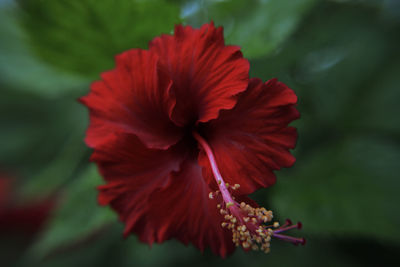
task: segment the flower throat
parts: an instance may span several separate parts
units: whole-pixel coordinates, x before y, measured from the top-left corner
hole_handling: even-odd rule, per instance
[[[281,234],[281,233],[296,228],[300,230],[302,226],[300,222],[293,225],[289,218],[281,227],[277,221],[271,224],[273,217],[272,211],[267,210],[263,207],[259,208],[255,208],[244,202],[238,203],[231,194],[232,190],[236,190],[241,187],[239,184],[231,185],[225,182],[219,170],[212,150],[204,138],[194,131],[193,136],[199,143],[205,151],[209,160],[214,177],[218,185],[219,190],[209,193],[209,198],[213,199],[220,195],[222,196],[222,203],[217,205],[217,207],[224,218],[224,222],[220,225],[232,231],[232,241],[237,246],[241,246],[246,250],[252,249],[255,250],[260,250],[266,253],[270,252],[270,244],[271,238],[275,238],[290,242],[296,245],[300,244],[304,245],[306,242],[304,238],[297,238]],[[270,225],[265,224],[270,222]]]

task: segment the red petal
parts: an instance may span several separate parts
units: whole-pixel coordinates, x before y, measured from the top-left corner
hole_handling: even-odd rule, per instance
[[[202,251],[209,246],[214,253],[224,257],[234,249],[231,232],[221,227],[222,218],[217,208],[218,201],[209,199],[208,195],[211,190],[202,178],[201,171],[201,167],[197,164],[195,160],[187,160],[181,165],[181,169],[177,172],[172,173],[168,184],[160,190],[153,193],[148,203],[148,209],[145,215],[138,221],[134,224],[127,224],[126,231],[131,231],[136,232],[141,240],[148,243],[159,242],[173,238],[176,238],[185,244],[192,243]]]
[[[110,204],[118,213],[121,220],[126,224],[124,233],[125,237],[132,232],[137,233],[141,241],[149,243],[160,242],[173,238],[178,239],[187,245],[190,241],[201,250],[209,246],[217,254],[224,256],[233,250],[232,236],[230,232],[221,227],[222,217],[218,212],[216,201],[208,198],[210,189],[202,177],[201,168],[197,163],[194,156],[190,156],[191,160],[182,160],[182,158],[189,158],[188,154],[180,153],[182,148],[188,145],[180,143],[166,150],[147,149],[136,137],[129,135],[119,135],[111,138],[93,153],[92,160],[97,162],[101,172],[108,183],[100,187],[99,202],[104,205]]]
[[[174,35],[163,35],[154,39],[150,44],[150,50],[155,52],[160,58],[160,62],[167,70],[169,75],[173,81],[173,89],[176,96],[176,105],[172,114],[172,119],[179,125],[186,125],[197,121],[206,122],[217,117],[220,109],[232,109],[237,100],[234,96],[238,93],[245,90],[248,83],[249,62],[243,58],[239,47],[235,46],[225,46],[223,36],[223,27],[215,28],[212,23],[203,25],[200,29],[194,29],[189,26],[176,26]]]
[[[168,150],[148,149],[135,135],[129,134],[114,134],[108,136],[106,140],[96,148],[92,155],[91,160],[96,162],[103,177],[109,183],[99,187],[100,191],[99,200],[100,204],[106,205],[113,201],[126,195],[135,199],[134,203],[128,202],[120,203],[119,211],[121,216],[125,216],[125,210],[130,211],[132,205],[136,205],[138,213],[144,211],[147,199],[152,192],[164,186],[168,183],[169,176],[170,172],[178,170],[180,162],[184,159],[186,153],[180,153],[181,144],[175,145]]]
[[[158,60],[157,56],[147,51],[138,49],[134,49],[123,53],[116,57],[116,69],[102,74],[102,81],[94,82],[91,87],[91,92],[85,97],[81,98],[82,102],[90,108],[90,125],[87,132],[86,142],[89,146],[94,147],[104,141],[110,133],[117,132],[133,133],[139,137],[148,147],[165,149],[174,144],[181,138],[182,132],[169,118],[175,103],[175,99],[170,94],[172,82],[158,64]]]
[[[290,122],[298,118],[299,114],[295,107],[297,98],[293,91],[283,84],[275,79],[269,81],[264,84],[258,79],[251,79],[247,90],[240,95],[236,106],[231,110],[221,111],[219,118],[204,125],[204,136],[209,143],[214,153],[220,171],[226,182],[233,184],[241,184],[238,194],[250,194],[260,187],[266,187],[274,184],[276,178],[273,171],[278,170],[282,167],[289,167],[296,161],[289,151],[295,147],[297,136],[296,128],[287,126]],[[215,184],[207,156],[203,150],[199,155],[199,162],[203,167],[203,173],[209,183]]]

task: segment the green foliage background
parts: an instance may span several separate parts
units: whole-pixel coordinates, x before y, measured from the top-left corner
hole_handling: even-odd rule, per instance
[[[0,238],[0,260],[12,266],[250,266],[369,266],[394,264],[400,251],[400,177],[399,173],[400,159],[400,0],[251,0],[247,1],[121,0],[23,0],[13,1],[5,0],[0,3],[0,168],[18,177],[19,201],[24,202],[57,194],[58,206],[45,228],[28,246],[10,245]],[[191,246],[187,247],[173,240],[150,248],[133,237],[122,240],[122,226],[110,209],[97,206],[95,186],[103,183],[95,168],[87,161],[90,153],[82,141],[88,121],[87,111],[75,99],[87,93],[91,82],[99,77],[100,72],[113,68],[115,55],[130,48],[146,48],[148,41],[161,33],[171,33],[176,23],[190,24],[197,27],[211,20],[224,27],[227,43],[241,45],[245,56],[251,60],[251,75],[267,80],[275,76],[294,89],[299,97],[298,107],[303,117],[294,123],[299,132],[299,141],[295,153],[298,160],[294,167],[277,173],[279,182],[274,186],[256,193],[252,196],[282,219],[289,217],[303,222],[302,234],[309,240],[304,248],[278,242],[273,242],[271,254],[238,251],[224,261],[207,251],[203,255]]]

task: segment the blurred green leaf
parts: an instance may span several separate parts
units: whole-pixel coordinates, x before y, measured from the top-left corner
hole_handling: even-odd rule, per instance
[[[0,123],[2,127],[0,134],[0,165],[8,169],[18,177],[25,180],[20,191],[22,198],[38,198],[46,196],[59,188],[72,178],[83,163],[87,164],[88,150],[85,146],[83,140],[88,121],[86,109],[73,98],[57,99],[51,99],[43,98],[35,94],[3,88],[0,100]]]
[[[188,1],[183,8],[183,17],[189,24],[199,26],[212,20],[218,25],[223,25],[227,44],[241,45],[245,57],[252,58],[269,54],[275,50],[296,28],[302,17],[313,7],[317,0],[299,0],[295,1],[289,0],[276,0],[264,1],[260,0],[238,1],[231,0],[223,1],[204,0],[204,1]]]
[[[396,136],[400,137],[400,106],[398,101],[400,98],[400,91],[399,87],[400,83],[400,56],[391,58],[393,59],[388,61],[384,64],[386,65],[379,74],[374,76],[371,85],[371,90],[367,94],[363,94],[360,98],[360,109],[356,112],[353,113],[354,122],[355,126],[363,131],[371,131],[377,134],[381,134],[387,137],[396,135]]]
[[[88,88],[89,81],[77,76],[65,74],[55,70],[37,59],[31,52],[26,43],[26,37],[16,19],[16,7],[10,4],[0,8],[0,86],[1,90],[0,107],[0,123],[2,127],[0,134],[0,166],[8,169],[19,178],[27,178],[21,193],[23,198],[40,197],[47,195],[66,181],[76,169],[85,154],[85,148],[82,141],[84,129],[87,123],[86,115],[83,115],[83,107],[79,108],[76,98]],[[68,140],[68,146],[64,143]],[[58,148],[63,148],[60,152]]]
[[[44,63],[38,60],[32,52],[26,42],[26,36],[17,21],[15,8],[8,6],[0,9],[0,81],[15,90],[29,93],[33,93],[42,96],[52,98],[69,93],[82,94],[84,88],[88,87],[89,81],[86,79],[54,70]]]
[[[72,245],[76,245],[80,242],[91,236],[113,222],[117,221],[115,214],[109,207],[100,207],[97,203],[97,191],[95,187],[103,183],[101,178],[97,171],[96,167],[92,165],[88,168],[86,172],[72,183],[66,187],[65,191],[61,197],[59,205],[55,210],[52,218],[44,233],[39,240],[30,251],[31,256],[37,258],[42,258],[55,250],[64,248]]]
[[[381,240],[396,241],[400,235],[400,214],[396,212],[400,197],[398,190],[400,183],[398,176],[398,161],[400,157],[399,144],[393,141],[374,137],[351,137],[342,142],[332,143],[328,146],[321,147],[307,157],[299,158],[293,171],[284,177],[280,177],[276,186],[272,190],[272,205],[276,210],[279,216],[288,216],[302,221],[306,232],[325,236],[334,234],[338,236],[374,238]]]
[[[67,183],[70,178],[75,174],[79,166],[83,161],[87,161],[88,150],[83,143],[83,134],[77,130],[61,144],[54,158],[52,158],[50,162],[45,165],[42,165],[40,170],[35,174],[26,179],[21,192],[23,197],[45,196],[53,193],[58,190]]]
[[[351,127],[354,111],[361,107],[360,98],[371,90],[371,84],[375,81],[376,77],[386,70],[387,63],[391,61],[398,48],[399,40],[394,33],[398,31],[389,28],[381,22],[379,9],[354,5],[342,5],[331,3],[318,6],[305,20],[294,35],[287,40],[279,52],[269,57],[252,61],[251,75],[268,79],[276,76],[290,85],[296,92],[299,97],[300,104],[299,109],[303,115],[302,119],[310,119],[307,125],[311,126],[311,130],[315,132],[313,124],[317,123],[323,125],[345,128]]]
[[[72,1],[66,0],[18,0],[23,11],[20,15],[21,21],[27,32],[34,50],[42,59],[56,67],[81,75],[87,75],[93,78],[103,71],[113,67],[115,55],[131,48],[146,48],[148,42],[157,35],[170,32],[175,24],[179,22],[179,6],[163,0],[152,0],[148,1],[138,0],[103,1],[91,0]]]

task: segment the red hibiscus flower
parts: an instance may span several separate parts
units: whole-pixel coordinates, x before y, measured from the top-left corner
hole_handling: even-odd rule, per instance
[[[297,97],[291,89],[274,79],[264,83],[259,79],[249,79],[249,62],[243,58],[239,46],[225,46],[222,27],[216,28],[211,22],[196,30],[189,26],[176,26],[174,35],[163,35],[151,41],[148,50],[132,49],[117,56],[115,69],[101,74],[102,80],[92,83],[90,94],[80,99],[90,110],[90,123],[85,141],[94,150],[91,160],[96,162],[107,183],[99,187],[99,202],[103,205],[111,205],[118,213],[125,225],[124,236],[135,232],[142,241],[150,244],[176,238],[185,244],[192,243],[201,250],[209,246],[214,253],[224,256],[238,246],[269,251],[269,240],[273,237],[297,243],[304,243],[304,239],[289,237],[280,233],[293,228],[300,228],[300,224],[292,225],[289,221],[280,228],[276,222],[269,226],[265,224],[272,220],[272,212],[260,207],[246,196],[261,187],[271,186],[275,181],[274,170],[291,166],[295,160],[288,150],[295,147],[297,135],[295,129],[287,125],[300,116],[295,107]]]

